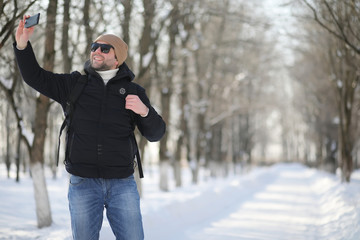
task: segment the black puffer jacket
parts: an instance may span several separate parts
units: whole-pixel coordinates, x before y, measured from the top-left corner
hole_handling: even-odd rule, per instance
[[[86,62],[84,71],[88,77],[88,82],[76,103],[71,127],[68,132],[66,151],[66,168],[69,173],[82,177],[97,178],[124,178],[130,176],[134,171],[133,163],[136,145],[132,136],[135,124],[143,136],[150,141],[158,141],[164,135],[166,127],[164,121],[151,105],[144,89],[140,86],[134,83],[136,87],[136,93],[149,110],[148,116],[144,118],[125,108],[126,87],[134,79],[134,75],[125,63],[120,66],[116,76],[105,85],[101,77],[90,66],[89,62]],[[68,96],[81,74],[76,71],[69,74],[56,74],[45,70],[39,66],[34,54],[30,42],[25,50],[18,50],[14,42],[14,51],[22,75],[25,82],[39,92],[61,104],[64,110]]]

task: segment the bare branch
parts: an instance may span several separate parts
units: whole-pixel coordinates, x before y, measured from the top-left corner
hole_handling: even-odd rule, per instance
[[[331,8],[325,0],[323,1],[326,6],[336,25],[340,32],[340,33],[337,32],[333,30],[319,19],[317,12],[317,10],[306,0],[302,0],[311,10],[313,13],[314,19],[320,26],[326,30],[331,34],[337,38],[343,41],[349,46],[358,54],[360,54],[360,47],[355,46],[352,42],[350,42],[341,25],[336,18]]]

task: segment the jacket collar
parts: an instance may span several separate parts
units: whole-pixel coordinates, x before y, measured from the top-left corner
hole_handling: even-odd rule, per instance
[[[125,62],[117,68],[119,68],[119,69],[115,77],[115,79],[120,79],[124,78],[127,79],[130,83],[135,78],[135,74],[131,71]],[[87,60],[84,65],[84,70],[87,75],[91,75],[95,76],[100,77],[98,73],[92,68],[90,64],[90,60]]]

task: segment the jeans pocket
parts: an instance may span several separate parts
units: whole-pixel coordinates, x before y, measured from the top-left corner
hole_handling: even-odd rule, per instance
[[[71,175],[70,178],[70,185],[75,186],[77,186],[81,184],[86,180],[85,178],[73,175]]]

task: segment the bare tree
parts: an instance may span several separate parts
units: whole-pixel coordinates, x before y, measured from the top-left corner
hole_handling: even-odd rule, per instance
[[[329,74],[334,82],[334,86],[337,90],[337,97],[338,113],[340,122],[339,127],[340,133],[339,138],[340,164],[342,171],[342,180],[349,182],[353,167],[353,163],[354,131],[353,118],[354,102],[356,91],[356,86],[358,85],[360,78],[358,71],[358,60],[355,60],[354,54],[360,55],[359,44],[360,46],[360,31],[358,27],[359,23],[359,12],[358,1],[340,0],[342,1],[323,0],[312,5],[309,1],[302,0],[309,8],[312,11],[314,20],[323,28],[329,32],[331,36],[335,37],[339,42],[337,45],[336,50],[329,53],[331,62],[331,71]]]
[[[0,31],[0,51],[2,56],[4,56],[4,50],[3,48],[13,35],[13,31],[15,26],[29,8],[35,4],[36,0],[28,2],[18,1],[2,0],[0,3],[0,19],[2,23]],[[16,112],[17,108],[16,99],[16,88],[18,87],[17,82],[18,78],[13,77],[14,82],[6,78],[4,73],[2,81],[0,81],[0,87],[5,93],[6,98],[10,106],[10,109],[15,113],[15,117],[17,120],[21,119],[20,113]],[[17,141],[16,148],[18,151],[16,152],[15,161],[17,168],[16,173],[17,171],[16,180],[18,183],[19,179],[20,142],[22,137],[21,131],[21,127],[18,123],[18,135],[19,140]],[[7,164],[11,164],[11,160],[7,159]],[[5,154],[10,158],[9,152]],[[5,63],[8,65],[13,65],[8,62]],[[5,82],[11,82],[10,86]],[[5,72],[8,76],[9,71]],[[8,134],[12,135],[9,131]],[[7,149],[10,151],[10,148]],[[11,136],[7,136],[7,138]]]
[[[63,65],[64,72],[69,72],[71,71],[72,61],[73,51],[70,55],[69,50],[69,27],[71,19],[70,18],[70,10],[71,0],[64,0],[63,7],[63,13],[62,34],[61,49],[63,61],[64,67]]]
[[[47,118],[50,106],[50,100],[45,96],[40,94],[36,101],[36,105],[34,125],[34,141],[30,153],[30,167],[33,179],[36,208],[38,223],[39,228],[50,226],[52,223],[52,219],[50,205],[48,196],[43,168],[44,160],[44,151],[47,123]],[[44,62],[44,69],[51,71],[54,69],[55,55],[55,36],[56,24],[57,4],[57,0],[50,0],[47,10],[46,21],[45,41]]]
[[[93,39],[93,30],[90,26],[90,8],[91,0],[86,0],[84,1],[83,12],[83,25],[85,28],[85,32],[86,40],[87,46],[86,44],[84,55],[86,55],[87,54]]]
[[[179,14],[178,1],[170,1],[172,8],[170,16],[170,23],[168,27],[169,45],[167,55],[167,64],[165,69],[166,73],[164,79],[163,77],[164,82],[162,86],[161,98],[162,112],[162,116],[165,122],[169,122],[170,118],[170,107],[171,97],[173,93],[173,85],[174,69],[175,65],[174,62],[176,58],[176,44],[175,39],[178,34],[178,22]],[[162,139],[160,141],[160,189],[164,191],[169,191],[168,182],[168,168],[171,157],[170,152],[168,146],[168,142],[169,132],[166,132]]]
[[[131,44],[130,31],[130,27],[131,15],[133,8],[133,0],[121,0],[121,2],[124,8],[123,14],[124,16],[121,22],[122,29],[123,35],[123,39],[128,45],[130,49]],[[130,68],[131,68],[133,64],[132,61],[132,56],[129,56],[127,60],[127,63]]]
[[[178,61],[182,66],[182,70],[180,81],[174,84],[176,89],[178,89],[180,114],[179,121],[179,126],[178,128],[180,132],[177,141],[174,156],[174,175],[176,186],[178,187],[182,186],[182,157],[183,149],[185,149],[186,158],[189,162],[191,158],[190,135],[190,128],[189,124],[190,118],[190,96],[189,92],[191,75],[190,72],[191,67],[190,60],[194,57],[191,53],[191,47],[189,44],[195,33],[195,26],[194,24],[196,20],[194,11],[196,2],[192,2],[190,3],[186,2],[180,5],[180,12],[179,26],[184,34],[179,34],[181,38],[181,57]]]
[[[314,19],[321,27],[325,29],[333,36],[347,44],[350,48],[358,54],[360,54],[360,50],[359,46],[360,42],[360,31],[358,27],[360,20],[360,14],[359,1],[355,0],[323,0],[316,2],[316,5],[311,3],[307,0],[302,0],[311,10],[313,14]]]
[[[11,74],[10,79],[5,78],[0,78],[0,87],[5,95],[6,100],[7,102],[8,110],[10,109],[14,116],[16,124],[17,129],[18,130],[14,132],[17,138],[15,162],[16,166],[16,182],[19,182],[20,178],[19,174],[20,170],[20,146],[22,139],[28,150],[30,149],[30,144],[31,140],[25,135],[23,123],[23,113],[20,109],[21,99],[18,95],[18,90],[20,85],[21,79],[16,64],[8,64],[14,69]],[[7,132],[7,135],[14,136],[11,132]],[[8,112],[7,116],[9,116],[10,112]],[[5,153],[8,155],[11,153]],[[17,136],[16,132],[18,133]]]
[[[13,30],[17,22],[36,1],[37,0],[34,0],[23,6],[22,7],[23,4],[18,2],[17,0],[12,1],[10,0],[1,0],[0,3],[0,18],[5,24],[1,27],[0,34],[0,51],[8,39],[12,36]]]
[[[336,94],[334,87],[328,76],[330,69],[328,53],[334,48],[323,34],[320,28],[320,31],[309,31],[303,40],[304,44],[298,51],[297,58],[295,65],[290,71],[300,88],[294,88],[295,96],[294,107],[302,114],[302,118],[308,126],[309,130],[306,136],[308,142],[313,142],[316,147],[315,160],[310,160],[307,153],[304,155],[308,157],[305,160],[307,164],[335,172],[336,165],[335,160],[335,155],[338,149],[338,132],[336,99],[334,97]],[[309,26],[305,25],[304,29],[311,29],[315,26]],[[298,101],[298,99],[303,99],[303,101]]]

